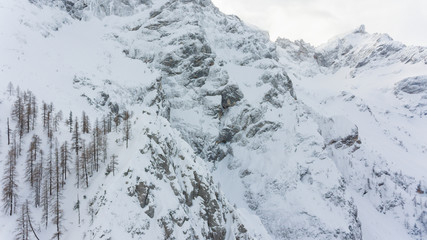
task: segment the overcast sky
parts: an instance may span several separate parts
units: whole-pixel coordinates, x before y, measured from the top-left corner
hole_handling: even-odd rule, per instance
[[[212,0],[221,11],[239,16],[243,21],[268,31],[273,41],[279,36],[294,40],[302,39],[314,45],[324,43],[334,36],[354,30],[362,24],[366,25],[366,31],[372,33],[376,32],[387,33],[396,40],[400,41],[408,45],[418,45],[427,46],[427,0]]]

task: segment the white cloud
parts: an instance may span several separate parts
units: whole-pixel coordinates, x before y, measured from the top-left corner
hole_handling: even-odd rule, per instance
[[[270,32],[272,41],[279,36],[288,38],[292,40],[302,39],[315,45],[323,43],[336,35],[351,31],[364,23],[368,32],[376,32],[387,33],[397,40],[406,44],[427,46],[427,0],[421,0],[301,0],[212,0],[224,13],[237,15],[246,22],[257,26]]]

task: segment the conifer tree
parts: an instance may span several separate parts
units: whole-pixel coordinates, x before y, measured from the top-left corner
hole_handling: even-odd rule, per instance
[[[44,223],[46,229],[47,229],[49,222],[50,199],[49,196],[49,185],[48,178],[46,177],[44,177],[42,188],[42,194],[41,198],[42,206],[42,223]]]
[[[34,189],[33,187],[34,195],[34,201],[35,207],[39,207],[41,204],[42,191],[43,183],[43,174],[44,170],[43,157],[43,152],[41,149],[39,152],[39,159],[40,159],[36,164],[34,171]]]
[[[26,118],[25,119],[24,105],[24,101],[22,96],[19,92],[19,90],[17,90],[17,98],[14,103],[12,107],[12,111],[11,116],[14,121],[16,121],[16,129],[19,135],[19,141],[16,149],[19,157],[20,153],[21,155],[21,149],[22,139],[24,135],[25,131],[25,126],[26,126],[25,122]]]
[[[13,120],[17,122],[16,128],[18,129],[19,135],[21,137],[23,136],[25,127],[24,107],[24,101],[22,96],[20,95],[22,94],[18,94],[14,103],[12,107],[12,111],[11,115]]]
[[[55,132],[58,131],[59,124],[63,119],[63,115],[62,111],[59,111],[59,112],[55,114],[53,122],[53,128]]]
[[[120,118],[119,114],[116,114],[116,115],[113,120],[114,120],[115,126],[115,131],[117,132],[118,131],[118,127],[120,124]]]
[[[48,192],[50,197],[52,195],[53,185],[53,180],[54,176],[53,167],[54,158],[53,153],[53,147],[54,146],[50,145],[48,158],[47,160],[45,172],[45,176],[48,181]]]
[[[80,188],[80,173],[81,169],[80,164],[80,159],[78,155],[76,155],[75,158],[76,158],[75,161],[75,168],[76,182],[75,184],[77,188]]]
[[[107,152],[108,146],[108,138],[105,134],[102,138],[102,144],[101,149],[103,157],[103,163],[105,163],[108,157],[108,150]]]
[[[29,221],[27,217],[28,206],[28,202],[25,202],[21,207],[21,211],[18,218],[17,219],[17,226],[15,230],[16,233],[15,238],[17,240],[29,240],[29,231],[30,233]]]
[[[37,135],[33,135],[28,152],[27,160],[26,165],[26,171],[27,181],[30,182],[31,187],[33,187],[34,183],[34,169],[35,163],[37,160],[38,155],[40,151],[41,140],[39,136]]]
[[[53,117],[54,108],[53,103],[52,103],[48,105],[47,116],[47,120],[46,124],[47,128],[47,132],[48,138],[51,144],[52,144],[53,139],[54,123],[54,115]]]
[[[67,173],[69,173],[70,172],[69,167],[69,163],[71,159],[71,155],[67,141],[65,141],[63,145],[61,147],[61,164],[60,162],[61,170],[61,175],[62,183],[64,184],[67,178]]]
[[[111,111],[108,115],[107,126],[108,132],[109,134],[112,130],[112,116]]]
[[[35,123],[37,116],[37,112],[38,114],[36,99],[32,92],[30,91],[28,91],[24,93],[25,115],[26,121],[25,119],[26,127],[26,131],[28,134],[30,130],[34,130]]]
[[[103,135],[106,135],[108,132],[107,126],[107,122],[105,116],[104,116],[102,120],[102,129]]]
[[[7,92],[9,95],[9,97],[13,95],[14,95],[14,87],[12,83],[10,82],[9,81],[7,88]]]
[[[51,210],[52,218],[52,222],[55,226],[55,231],[53,236],[52,239],[55,239],[60,240],[63,234],[63,213],[61,199],[62,201],[61,182],[61,175],[62,175],[60,166],[59,151],[57,146],[55,149],[54,177],[54,192]]]
[[[30,147],[28,150],[27,162],[26,166],[26,170],[25,172],[27,177],[27,181],[30,182],[31,187],[33,187],[34,183],[34,167],[35,163],[37,160],[37,156],[40,151],[40,147],[41,141],[40,137],[34,134],[31,140]]]
[[[18,187],[17,182],[16,157],[17,158],[15,147],[15,145],[14,144],[8,153],[8,158],[6,159],[4,169],[2,181],[3,190],[2,192],[3,208],[6,213],[12,216],[15,211],[18,196],[17,191]]]
[[[99,170],[99,163],[100,155],[102,150],[103,140],[102,131],[99,125],[98,119],[96,119],[95,126],[93,130],[93,155],[95,170],[97,173]]]
[[[10,128],[9,118],[7,118],[7,133],[8,141],[8,145],[10,145],[11,141],[10,140],[10,136],[12,132],[12,130]]]
[[[128,111],[124,111],[123,116],[124,125],[123,126],[123,132],[124,136],[123,137],[126,142],[126,148],[128,148],[128,143],[130,139],[131,132],[131,128],[130,113]]]
[[[110,168],[113,174],[113,176],[115,175],[116,165],[118,165],[118,156],[114,154],[111,157]]]
[[[26,240],[33,239],[29,236],[34,236],[36,240],[40,240],[32,224],[33,220],[31,216],[31,213],[29,207],[29,203],[27,199],[22,205],[21,207],[21,211],[19,216],[17,219],[17,225],[15,239],[18,240]]]
[[[71,149],[75,151],[77,157],[78,155],[79,157],[79,151],[81,147],[81,140],[79,128],[79,125],[77,117],[76,118],[74,122],[74,127],[72,137],[72,147]]]
[[[80,208],[80,202],[79,193],[77,193],[77,200],[73,209],[76,210],[77,210],[78,214],[78,225],[80,226],[81,221]]]
[[[44,102],[43,101],[42,111],[43,127],[45,129],[46,129],[48,120],[48,105]]]
[[[36,129],[35,128],[35,126],[38,114],[38,107],[36,99],[36,98],[33,94],[32,104],[32,108],[31,112],[32,118],[31,116],[32,120],[31,120],[32,122],[32,130]]]
[[[66,124],[69,128],[69,132],[72,133],[73,129],[73,118],[72,111],[70,111],[68,119],[66,120]]]
[[[80,159],[80,169],[81,173],[80,178],[81,176],[81,182],[82,180],[87,189],[88,187],[88,180],[89,174],[88,163],[90,148],[88,150],[84,141],[82,143],[82,149]]]
[[[31,122],[30,120],[31,116],[31,110],[32,106],[31,102],[32,98],[32,93],[29,91],[25,91],[23,95],[24,104],[23,108],[25,121],[25,132],[28,133],[29,133]]]
[[[84,110],[82,113],[82,130],[83,134],[87,134],[90,133],[90,126],[89,117],[85,112]]]

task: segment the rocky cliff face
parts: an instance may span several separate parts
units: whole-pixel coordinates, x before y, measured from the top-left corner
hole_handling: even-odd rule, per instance
[[[137,117],[133,131],[134,136],[138,139],[134,146],[134,152],[127,156],[128,165],[116,178],[108,179],[90,201],[90,209],[96,215],[88,228],[88,239],[112,238],[139,239],[152,238],[177,239],[256,239],[261,236],[249,229],[243,222],[240,215],[220,191],[214,182],[202,159],[196,156],[188,144],[181,140],[179,134],[171,128],[167,120],[147,112]],[[161,131],[154,126],[162,126]]]
[[[353,69],[351,76],[354,77],[358,74],[364,71],[380,68],[385,65],[390,65],[398,63],[409,64],[415,64],[420,62],[426,64],[427,58],[427,51],[425,47],[407,46],[402,43],[395,41],[387,34],[370,34],[365,30],[365,26],[361,25],[359,28],[348,34],[339,36],[316,48],[302,41],[292,42],[286,39],[279,38],[275,43],[287,54],[281,54],[282,57],[291,56],[294,62],[309,62],[318,65],[313,69],[320,68],[322,73],[335,72],[346,67]]]
[[[336,163],[349,187],[359,193],[355,197],[363,196],[359,201],[368,199],[378,212],[400,219],[399,223],[405,226],[400,232],[408,231],[414,238],[421,238],[419,226],[425,226],[424,214],[425,210],[424,206],[409,203],[424,201],[424,195],[417,190],[419,185],[424,185],[425,175],[415,167],[425,156],[425,141],[419,140],[423,136],[418,133],[423,128],[420,124],[425,121],[424,86],[423,80],[426,69],[426,48],[409,46],[395,41],[385,34],[368,34],[363,26],[351,33],[338,37],[323,45],[316,48],[302,41],[292,42],[285,39],[278,39],[277,42],[280,62],[295,79],[294,84],[299,97],[302,101],[323,115],[335,117],[339,115],[340,120],[333,120],[334,124],[326,123],[327,128],[321,131],[322,135],[333,133],[335,128],[349,121],[357,125],[353,134],[347,133],[349,137],[333,140],[326,145],[330,156]],[[383,237],[388,233],[377,233],[378,229],[370,231],[363,222],[368,223],[367,217],[372,217],[374,213],[368,213],[359,207],[363,231],[368,238]],[[401,161],[408,158],[412,159],[411,163]],[[403,234],[401,238],[409,238]],[[358,206],[363,205],[360,201]]]
[[[36,18],[47,13],[47,20],[18,27],[15,31],[35,39],[13,47],[25,53],[28,48],[42,48],[46,61],[51,61],[57,70],[39,66],[51,74],[44,78],[33,75],[39,81],[62,92],[72,89],[64,98],[77,99],[95,115],[107,113],[120,114],[125,108],[133,112],[133,131],[128,150],[124,150],[122,137],[113,135],[111,152],[121,156],[122,162],[116,175],[96,176],[90,188],[81,190],[85,197],[81,204],[88,209],[80,226],[69,220],[70,236],[79,239],[287,239],[363,239],[365,227],[359,216],[360,208],[376,208],[375,212],[387,214],[389,218],[411,213],[398,221],[402,229],[405,223],[415,239],[426,233],[423,206],[411,207],[412,191],[420,177],[401,174],[388,166],[388,160],[365,143],[367,126],[349,117],[330,115],[331,108],[325,109],[315,105],[303,80],[336,73],[345,68],[350,68],[349,76],[357,77],[359,73],[377,68],[379,63],[425,64],[427,52],[422,48],[410,47],[394,42],[385,35],[369,35],[362,29],[317,49],[302,41],[293,43],[283,38],[272,44],[267,34],[247,26],[237,17],[224,15],[209,0],[133,1],[112,0],[98,1],[71,0],[50,2],[34,1],[32,5],[19,1],[21,5],[31,10]],[[357,108],[357,113],[371,114],[373,121],[380,121],[365,100],[348,92],[323,100],[326,107],[345,100]],[[422,79],[405,79],[395,87],[395,97],[413,93],[414,86],[422,85]],[[15,77],[20,61],[7,70],[5,75]],[[30,52],[21,56],[30,67],[33,62]],[[81,31],[88,34],[79,42],[76,34]],[[55,55],[63,56],[60,66],[55,64]],[[63,46],[64,41],[73,47],[72,51]],[[86,56],[85,65],[76,63]],[[16,78],[22,85],[27,81]],[[42,37],[35,35],[43,29]],[[60,77],[62,85],[54,81]],[[359,200],[369,195],[370,200]],[[76,217],[74,211],[67,216]]]

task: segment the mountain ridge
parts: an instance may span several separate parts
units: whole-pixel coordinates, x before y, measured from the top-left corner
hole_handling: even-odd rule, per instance
[[[24,18],[11,16],[13,27],[6,32],[11,39],[22,39],[16,43],[10,41],[2,49],[9,56],[1,61],[2,75],[14,84],[32,90],[44,100],[56,100],[48,94],[61,91],[63,98],[56,104],[65,111],[70,108],[74,113],[85,110],[92,119],[102,114],[112,114],[123,118],[125,110],[132,112],[132,132],[129,149],[124,147],[123,130],[108,135],[112,153],[120,156],[117,175],[94,173],[90,187],[77,190],[67,184],[67,193],[73,193],[73,199],[66,199],[67,237],[77,239],[123,238],[186,239],[374,239],[376,227],[365,224],[372,215],[376,220],[383,213],[395,229],[391,232],[409,239],[420,239],[427,230],[424,217],[423,195],[416,195],[416,189],[424,187],[424,175],[408,168],[399,174],[393,164],[396,159],[384,153],[384,149],[371,147],[377,136],[368,134],[371,129],[385,129],[378,134],[398,156],[408,156],[398,150],[407,145],[399,139],[408,140],[408,146],[416,161],[424,156],[425,142],[413,143],[409,135],[419,138],[412,126],[420,127],[424,117],[416,115],[424,108],[415,104],[412,113],[399,105],[383,106],[365,96],[361,86],[346,88],[350,78],[365,82],[364,77],[375,71],[395,71],[395,65],[403,69],[394,79],[413,71],[408,66],[425,73],[424,50],[411,61],[403,60],[413,51],[422,49],[401,46],[382,55],[381,44],[393,46],[392,40],[379,38],[380,43],[367,50],[351,43],[351,39],[338,40],[329,47],[314,48],[303,42],[278,41],[273,44],[265,33],[248,27],[237,17],[224,15],[209,1],[113,1],[98,2],[72,1],[58,1],[54,3],[69,14],[38,0],[40,9],[21,1],[6,6],[11,9],[24,8]],[[393,90],[392,98],[400,97],[406,103],[408,86],[422,84],[423,78],[416,78]],[[74,204],[76,191],[84,193],[82,223],[76,224],[77,212],[70,207]],[[393,124],[387,122],[387,115],[404,123],[412,116],[420,123],[399,127],[404,130],[395,131]],[[326,75],[338,87],[316,94],[316,88]],[[57,135],[63,139],[71,138],[62,125]],[[12,101],[6,98],[0,106],[6,112]],[[385,97],[392,91],[379,86]],[[52,228],[39,231],[46,236],[52,232]],[[360,50],[353,59],[350,48]],[[10,236],[10,232],[1,227],[1,233]],[[366,35],[364,30],[352,34]],[[40,58],[46,61],[46,65],[38,63]],[[87,35],[77,38],[79,31]],[[362,66],[358,65],[366,59],[370,60]],[[343,116],[335,116],[337,108]],[[29,195],[22,189],[21,196]],[[2,152],[8,152],[4,143]],[[385,106],[391,114],[384,113]],[[406,137],[398,133],[406,131]]]

